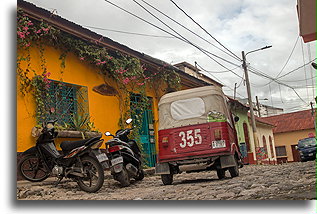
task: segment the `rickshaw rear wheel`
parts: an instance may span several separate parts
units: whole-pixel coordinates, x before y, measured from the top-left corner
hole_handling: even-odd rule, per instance
[[[162,181],[164,185],[171,185],[173,181],[173,174],[172,173],[170,174],[162,174],[161,177]]]
[[[217,169],[217,175],[219,179],[221,179],[225,178],[225,169]]]
[[[240,176],[239,175],[239,167],[237,158],[235,158],[235,166],[231,167],[228,168],[229,172],[231,176],[231,178],[236,177]]]

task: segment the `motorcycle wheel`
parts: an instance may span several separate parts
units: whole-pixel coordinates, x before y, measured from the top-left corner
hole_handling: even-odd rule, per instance
[[[77,178],[77,183],[82,190],[88,192],[92,193],[98,191],[102,186],[104,182],[104,172],[101,164],[95,159],[89,156],[84,156],[81,160],[85,177],[82,178],[80,177]]]
[[[136,178],[135,176],[135,180],[139,181],[143,180],[144,176],[144,171],[145,170],[141,169],[137,176]]]
[[[45,166],[43,163],[43,161],[35,154],[30,154],[25,156],[20,160],[20,161],[18,165],[18,169],[20,173],[21,176],[25,179],[32,182],[40,182],[46,179],[50,176],[50,172]]]
[[[117,175],[116,173],[116,181],[117,179],[120,183],[122,187],[126,187],[130,185],[130,179],[127,171],[125,167],[123,167],[121,173],[120,171]]]

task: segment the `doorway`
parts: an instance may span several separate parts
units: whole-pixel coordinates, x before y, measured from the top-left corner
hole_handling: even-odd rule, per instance
[[[156,157],[155,140],[154,123],[152,105],[153,101],[151,97],[147,97],[148,99],[148,108],[140,115],[141,117],[142,124],[139,132],[140,136],[140,141],[142,145],[143,151],[145,156],[144,157],[145,164],[150,167],[154,167],[156,163]],[[132,93],[130,96],[130,105],[132,108],[134,103],[135,104],[139,102],[141,102],[141,95]],[[135,112],[138,112],[137,108]],[[133,118],[136,115],[132,115]]]
[[[300,162],[300,156],[298,151],[295,147],[297,146],[297,144],[295,145],[291,145],[292,153],[293,157],[293,161],[296,162]]]

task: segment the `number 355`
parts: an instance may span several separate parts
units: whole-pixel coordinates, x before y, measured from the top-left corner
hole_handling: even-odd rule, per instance
[[[183,131],[179,133],[179,137],[181,137],[182,142],[180,143],[180,147],[183,148],[185,148],[187,146],[191,147],[195,144],[201,144],[202,142],[202,138],[200,134],[201,130],[200,129],[196,129],[194,130],[190,130],[186,131],[186,135]]]

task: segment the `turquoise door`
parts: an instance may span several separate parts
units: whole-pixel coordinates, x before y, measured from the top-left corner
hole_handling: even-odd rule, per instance
[[[141,116],[142,118],[142,125],[140,131],[140,141],[142,145],[143,149],[145,165],[146,165],[150,167],[154,167],[156,162],[155,138],[154,131],[154,124],[152,108],[152,98],[149,98],[149,106],[147,110],[145,110]],[[131,104],[138,102],[140,100],[139,97],[141,97],[137,94],[131,94]],[[134,116],[133,114],[132,117]]]

